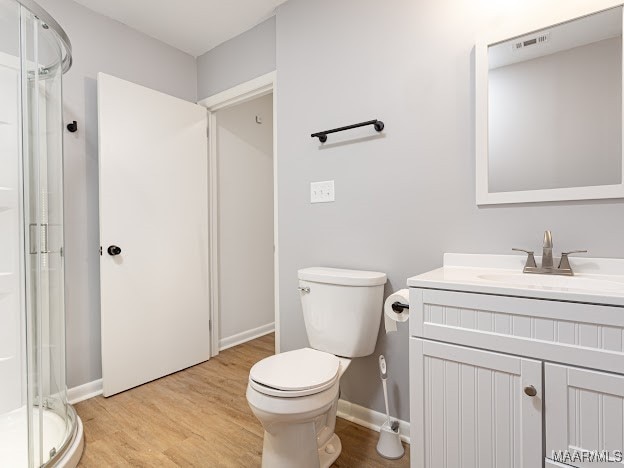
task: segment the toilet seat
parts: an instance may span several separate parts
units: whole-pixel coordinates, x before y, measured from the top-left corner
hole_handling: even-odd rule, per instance
[[[340,373],[340,359],[332,354],[308,348],[286,352],[265,358],[254,365],[250,371],[249,383],[251,387],[260,392],[267,395],[286,398],[299,397],[319,393],[331,387],[338,380]]]

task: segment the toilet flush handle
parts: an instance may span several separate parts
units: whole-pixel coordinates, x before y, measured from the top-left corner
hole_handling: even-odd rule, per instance
[[[298,290],[304,293],[310,293],[310,288],[308,287],[298,287]]]

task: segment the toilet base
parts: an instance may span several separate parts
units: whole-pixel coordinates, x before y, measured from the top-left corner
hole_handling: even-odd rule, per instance
[[[342,448],[341,442],[339,437],[334,433],[327,443],[318,449],[318,453],[320,465],[320,468],[329,468],[336,460],[339,456],[341,452]]]
[[[325,444],[319,448],[315,447],[317,453],[315,454],[305,442],[307,441],[314,440],[314,435],[308,431],[313,428],[313,425],[299,425],[296,427],[291,427],[286,438],[282,433],[278,440],[270,434],[265,432],[262,463],[262,468],[329,468],[338,458],[342,450],[342,445],[338,436],[334,433]],[[288,446],[284,445],[288,438]]]

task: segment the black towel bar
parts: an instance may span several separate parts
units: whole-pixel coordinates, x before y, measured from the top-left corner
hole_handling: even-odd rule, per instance
[[[376,119],[351,125],[323,131],[311,134],[311,138],[318,138],[321,143],[327,142],[327,134],[334,133],[352,129],[370,125],[373,125],[377,132],[381,132],[384,128],[384,123],[381,121]]]

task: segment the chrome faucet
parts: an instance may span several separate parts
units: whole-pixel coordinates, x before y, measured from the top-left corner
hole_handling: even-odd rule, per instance
[[[547,230],[544,234],[543,246],[542,263],[541,267],[537,267],[533,251],[515,248],[511,250],[525,252],[527,255],[527,260],[524,267],[523,272],[531,274],[547,274],[573,276],[574,274],[569,261],[569,255],[577,253],[586,253],[588,250],[578,250],[562,252],[558,267],[554,267],[552,252],[553,248],[553,244],[551,231]]]
[[[546,230],[544,234],[543,246],[542,263],[542,268],[553,268],[553,263],[552,250],[553,246],[552,237],[551,231]]]

